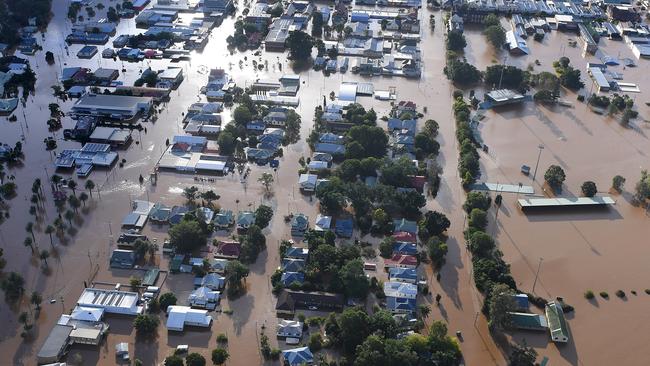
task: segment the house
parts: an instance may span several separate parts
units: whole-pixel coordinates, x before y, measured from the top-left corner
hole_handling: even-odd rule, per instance
[[[387,122],[387,128],[390,133],[394,132],[398,132],[402,134],[413,136],[415,135],[417,122],[415,119],[411,119],[403,120],[396,118],[390,118]]]
[[[209,316],[207,310],[193,309],[187,306],[180,306],[174,305],[167,308],[167,316],[168,314],[166,325],[168,330],[173,331],[183,331],[185,326],[190,326],[203,327],[207,328],[211,326],[213,318]]]
[[[335,225],[335,234],[339,236],[340,237],[347,238],[351,238],[353,234],[353,222],[352,218],[340,218],[336,220]]]
[[[190,294],[188,298],[188,302],[191,307],[202,308],[213,310],[215,309],[220,300],[220,292],[212,290],[207,287],[199,287]]]
[[[397,232],[405,232],[415,234],[417,234],[417,223],[414,221],[412,221],[404,219],[400,219],[398,220],[394,220],[394,231]]]
[[[416,268],[418,264],[417,257],[409,255],[395,254],[390,258],[384,261],[386,268]]]
[[[281,262],[281,270],[288,272],[298,272],[303,271],[306,265],[306,264],[305,260],[301,259],[288,258],[284,258]]]
[[[278,323],[276,334],[278,338],[284,338],[288,337],[295,338],[302,338],[303,324],[302,322],[291,320],[282,320]]]
[[[292,246],[287,249],[284,256],[286,258],[298,259],[307,260],[309,253],[309,248],[295,247]]]
[[[282,356],[284,365],[293,366],[312,365],[314,361],[314,358],[312,353],[308,347],[302,347],[282,351]]]
[[[508,312],[513,325],[516,329],[539,331],[548,331],[548,323],[546,318],[542,315],[530,313],[512,312]]]
[[[502,89],[498,90],[494,90],[489,92],[485,95],[487,100],[494,106],[498,106],[521,103],[525,100],[524,96],[512,90],[506,89]]]
[[[320,161],[328,163],[328,167],[333,161],[333,157],[331,154],[327,153],[323,153],[317,152],[312,155],[312,161]]]
[[[157,75],[159,82],[163,87],[167,87],[171,89],[176,89],[180,85],[184,78],[182,68],[178,67],[169,67],[162,72]],[[162,86],[158,86],[156,87],[160,87]]]
[[[389,312],[396,314],[413,314],[416,310],[416,300],[408,298],[386,297],[386,307]]]
[[[529,300],[528,295],[524,294],[516,294],[512,296],[516,306],[517,311],[528,311],[529,305]]]
[[[226,267],[229,261],[227,259],[217,258],[211,258],[213,259],[209,259],[210,270],[220,274],[224,274],[225,272]]]
[[[402,282],[407,283],[416,284],[418,279],[417,272],[414,268],[389,268],[389,280],[392,282]]]
[[[311,160],[307,166],[307,167],[310,172],[317,172],[329,169],[330,166],[328,162],[323,161]]]
[[[211,290],[216,291],[223,289],[225,285],[225,278],[215,273],[209,273],[202,278],[200,283],[201,287],[205,287]]]
[[[264,131],[266,127],[266,123],[264,121],[260,120],[255,120],[248,123],[247,122],[246,129],[249,131],[258,132],[260,133]]]
[[[179,224],[187,212],[189,212],[189,208],[185,206],[172,206],[168,220],[168,222],[172,225]]]
[[[274,151],[266,149],[251,148],[247,148],[245,152],[248,160],[254,161],[258,164],[263,165],[269,162],[272,158],[274,154]]]
[[[448,30],[448,31],[452,31],[457,30],[455,31],[463,32],[464,28],[464,23],[463,19],[460,15],[456,14],[453,14],[449,19],[447,26]]]
[[[78,58],[89,59],[93,57],[98,53],[98,49],[97,46],[84,46],[77,52],[77,56]]]
[[[416,255],[418,253],[418,249],[416,244],[415,243],[405,242],[395,242],[393,245],[393,254],[395,254]]]
[[[301,174],[299,177],[299,186],[301,191],[308,192],[312,192],[315,190],[316,186],[316,182],[318,178],[318,176],[314,174]]]
[[[103,68],[99,68],[92,73],[92,78],[96,83],[108,85],[111,82],[115,80],[119,77],[119,72],[117,69]]]
[[[110,268],[119,268],[128,269],[132,268],[135,264],[136,258],[135,252],[131,250],[119,249],[114,249],[111,255],[110,262]]]
[[[320,153],[325,153],[329,154],[333,156],[340,156],[344,155],[346,150],[345,145],[334,143],[316,143],[314,146],[314,151]]]
[[[240,243],[236,241],[220,241],[217,245],[217,247],[214,253],[215,258],[231,259],[235,259],[239,258],[241,250]]]
[[[276,311],[281,314],[293,314],[296,308],[302,308],[315,307],[318,309],[322,309],[336,311],[342,310],[344,306],[344,296],[340,294],[321,292],[295,291],[285,289],[279,294],[276,306]]]
[[[506,32],[506,45],[510,53],[516,55],[528,55],[530,52],[526,42],[520,35],[513,30],[511,30]]]
[[[156,203],[150,212],[149,215],[150,220],[157,222],[164,223],[168,221],[171,214],[171,208],[161,203]]]
[[[395,231],[392,236],[397,242],[402,242],[417,243],[417,237],[415,233],[413,233],[402,231]]]
[[[227,210],[222,208],[214,217],[213,221],[216,228],[219,229],[227,229],[233,225],[234,225],[235,221],[233,212],[231,210]]]
[[[255,223],[255,215],[253,212],[249,211],[241,211],[243,212],[239,212],[237,218],[236,222],[237,226],[237,230],[246,230],[252,225]]]
[[[394,282],[384,282],[384,294],[388,297],[392,297],[412,299],[416,299],[418,291],[416,285],[414,284],[403,282]]]
[[[267,115],[263,117],[263,121],[268,125],[275,126],[283,126],[286,124],[287,118],[287,114],[283,111],[272,111],[267,114]]]
[[[332,219],[332,217],[319,214],[318,214],[315,222],[314,229],[317,231],[323,231],[330,230]]]
[[[268,33],[265,39],[264,43],[266,51],[273,52],[283,52],[285,48],[286,41],[289,36],[290,32],[294,27],[294,20],[290,18],[279,18],[274,21],[271,25]]]
[[[208,13],[216,13],[229,14],[233,9],[233,4],[232,0],[205,0],[203,3],[203,12],[207,14]]]
[[[304,283],[305,277],[304,273],[300,272],[283,272],[280,281],[283,285],[285,287],[290,287],[293,283],[297,283],[301,285]]]

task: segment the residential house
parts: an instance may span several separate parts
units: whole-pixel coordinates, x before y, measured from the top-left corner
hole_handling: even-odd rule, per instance
[[[289,366],[293,366],[312,365],[314,362],[314,357],[312,353],[308,347],[302,347],[282,351],[282,356],[284,365]]]
[[[210,260],[209,258],[210,271],[213,271],[220,274],[224,274],[225,272],[226,267],[229,261],[227,259],[217,258],[211,258]]]
[[[222,290],[225,286],[225,278],[215,273],[209,273],[200,279],[200,287],[205,287],[211,290],[216,291]]]
[[[281,314],[293,314],[296,308],[302,308],[315,307],[318,309],[322,309],[336,311],[342,310],[344,306],[344,296],[341,294],[336,294],[324,292],[312,292],[287,290],[285,289],[279,294],[276,306],[276,311]]]
[[[214,253],[215,258],[232,259],[238,259],[240,255],[241,250],[240,243],[236,241],[220,241],[217,245],[217,247]]]
[[[168,222],[172,225],[174,225],[180,223],[186,213],[189,212],[189,208],[186,206],[172,206],[168,220]]]
[[[238,214],[236,223],[237,225],[237,229],[242,231],[246,230],[252,225],[255,223],[255,216],[254,212],[248,211],[242,211]]]
[[[233,9],[233,0],[204,0],[203,5],[203,13],[214,13],[229,14]]]
[[[310,172],[316,172],[316,173],[324,170],[329,169],[330,165],[326,162],[325,161],[311,160],[307,166],[307,167]]]
[[[136,259],[136,255],[134,251],[130,250],[120,249],[114,249],[111,255],[110,262],[110,268],[119,268],[128,269],[132,268],[135,264]]]
[[[266,128],[266,124],[264,121],[260,120],[255,120],[248,123],[247,122],[246,129],[249,131],[253,132],[262,133]]]
[[[545,308],[545,312],[552,341],[558,343],[567,343],[569,339],[569,335],[565,317],[563,312],[562,305],[557,302],[553,301],[546,304]]]
[[[333,157],[330,153],[325,153],[317,152],[312,155],[312,161],[317,161],[324,162],[328,164],[329,167],[333,161]]]
[[[393,254],[415,255],[419,252],[418,251],[417,244],[409,242],[395,242],[393,245]]]
[[[417,223],[414,221],[412,221],[404,219],[400,219],[398,220],[394,220],[394,231],[397,232],[405,232],[415,234],[417,234]]]
[[[398,242],[402,242],[417,243],[417,238],[416,233],[412,233],[403,231],[394,231],[392,238],[393,238]]]
[[[416,300],[407,298],[387,297],[386,300],[386,306],[387,310],[395,314],[413,314],[416,310]]]
[[[340,144],[328,143],[316,143],[314,147],[314,151],[318,153],[325,153],[329,154],[333,156],[340,156],[344,155],[346,150],[345,145]]]
[[[167,308],[167,316],[168,314],[166,325],[167,329],[173,331],[183,331],[185,326],[191,326],[209,328],[212,323],[212,317],[208,315],[207,310],[193,309],[187,306],[182,306],[174,305]]]
[[[412,268],[389,268],[389,280],[392,282],[401,282],[415,284],[417,283],[418,278],[416,269]]]
[[[411,283],[403,282],[384,282],[384,294],[388,297],[392,297],[412,299],[416,299],[418,291],[416,285]]]
[[[220,300],[220,292],[212,290],[207,287],[199,287],[190,294],[188,298],[188,302],[191,307],[198,308],[204,308],[210,310],[214,310],[219,302]]]
[[[267,114],[267,115],[263,117],[263,121],[268,125],[273,126],[278,126],[282,127],[285,126],[287,120],[287,116],[286,112],[282,111],[272,111]]]
[[[332,217],[319,214],[318,214],[315,222],[314,229],[317,231],[325,231],[330,230],[332,221]]]
[[[283,272],[280,281],[284,287],[290,287],[293,283],[297,283],[301,285],[304,283],[305,277],[304,273],[300,272]]]
[[[227,229],[234,225],[235,221],[233,212],[231,210],[227,210],[222,208],[214,217],[213,222],[216,228],[222,230]]]
[[[288,272],[298,272],[303,271],[306,265],[306,264],[305,260],[301,259],[285,258],[281,260],[281,270]]]
[[[290,320],[286,320],[282,319],[278,324],[276,334],[278,338],[284,338],[288,337],[300,339],[302,337],[303,327],[303,323],[298,321]]]
[[[418,264],[417,257],[409,255],[395,254],[390,258],[384,261],[386,268],[416,268]]]
[[[308,258],[309,252],[309,248],[295,247],[292,246],[287,249],[284,256],[286,258],[301,259],[306,261]]]
[[[463,32],[464,28],[464,22],[463,18],[459,15],[457,14],[453,14],[449,19],[447,24],[447,28],[449,32],[452,31],[457,30],[455,31]]]
[[[299,177],[299,187],[301,191],[307,192],[311,192],[315,191],[316,186],[316,182],[318,178],[318,176],[314,174],[301,174]]]

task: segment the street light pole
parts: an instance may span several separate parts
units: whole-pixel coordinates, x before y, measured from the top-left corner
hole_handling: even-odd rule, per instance
[[[539,260],[538,268],[536,274],[534,282],[532,289],[532,293],[536,292],[535,291],[536,281],[537,283],[539,273],[541,268],[541,266],[543,259],[544,258],[540,257]]]
[[[539,151],[536,164],[535,167],[533,176],[532,181],[535,182],[536,175],[542,151],[544,148],[545,147],[541,144],[539,144],[538,147]]]

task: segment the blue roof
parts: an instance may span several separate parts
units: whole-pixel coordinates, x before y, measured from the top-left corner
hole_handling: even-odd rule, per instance
[[[298,272],[284,272],[282,275],[281,279],[281,283],[286,287],[290,285],[295,282],[302,284],[304,283],[305,277],[304,273]]]
[[[286,250],[285,257],[292,258],[302,259],[306,260],[308,256],[308,249],[304,248],[296,247],[291,247]]]
[[[340,155],[344,154],[346,150],[344,145],[337,144],[331,143],[316,143],[315,146],[314,151],[317,152],[328,153],[334,155]]]
[[[416,309],[416,299],[411,299],[391,297],[386,297],[386,306],[388,310],[395,312],[414,312]]]
[[[353,232],[353,220],[350,218],[340,218],[342,219],[337,219],[335,225],[335,233],[340,236],[348,238],[352,236]]]
[[[403,242],[398,242],[394,244],[393,245],[393,252],[396,253],[410,255],[414,255],[418,253],[417,245],[413,243]]]
[[[313,363],[314,358],[312,353],[308,347],[303,347],[299,348],[291,349],[282,351],[282,355],[285,363],[292,366],[295,365],[309,364]]]
[[[281,267],[282,270],[290,272],[296,272],[304,270],[305,265],[305,261],[302,259],[298,259],[286,258],[282,260]]]
[[[417,233],[417,224],[415,221],[411,221],[404,219],[400,219],[402,220],[394,220],[394,231],[397,232],[402,231],[415,234]]]
[[[406,280],[411,280],[416,281],[417,279],[417,273],[416,269],[412,268],[390,268],[389,273],[389,278],[392,279],[394,278]]]

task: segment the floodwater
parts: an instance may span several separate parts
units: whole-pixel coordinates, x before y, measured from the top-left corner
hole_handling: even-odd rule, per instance
[[[429,267],[420,269],[429,277],[431,292],[443,295],[440,307],[434,306],[428,320],[441,319],[449,323],[450,332],[461,331],[464,337],[461,345],[467,365],[504,365],[504,357],[489,336],[484,318],[480,315],[481,301],[471,279],[471,262],[462,242],[463,216],[461,206],[464,199],[457,173],[457,152],[450,106],[453,88],[443,76],[444,50],[441,13],[436,13],[437,31],[431,34],[427,27],[429,12],[422,9],[424,74],[421,80],[379,77],[366,78],[348,73],[324,77],[322,73],[310,71],[302,74],[299,112],[302,117],[301,141],[286,148],[277,173],[272,195],[266,198],[257,179],[263,172],[272,172],[268,167],[253,167],[247,184],[241,184],[238,176],[217,178],[215,183],[195,182],[192,176],[161,172],[157,185],[152,186],[147,179],[142,186],[137,182],[140,174],[147,178],[161,153],[166,139],[182,132],[179,122],[190,104],[201,99],[197,90],[207,82],[206,69],[224,67],[241,87],[259,78],[277,78],[290,69],[285,54],[263,53],[262,58],[253,56],[251,52],[230,54],[225,47],[225,39],[232,31],[234,19],[229,17],[213,33],[205,51],[193,55],[192,63],[183,63],[185,80],[162,110],[157,121],[144,123],[148,132],[134,133],[134,143],[119,156],[127,160],[124,168],[115,167],[109,171],[96,170],[90,176],[101,188],[101,199],[96,193],[77,220],[78,231],[61,242],[55,238],[56,255],[50,259],[50,271],[46,273],[21,243],[27,234],[24,229],[28,216],[30,188],[33,179],[41,178],[45,183],[53,173],[53,155],[44,152],[43,139],[50,134],[44,126],[49,114],[47,104],[60,102],[63,111],[68,111],[72,103],[57,101],[52,96],[50,86],[55,85],[62,66],[110,67],[127,70],[119,75],[126,85],[137,78],[146,63],[132,64],[103,59],[79,60],[74,56],[81,45],[71,45],[69,58],[63,48],[63,39],[71,27],[65,17],[69,1],[54,0],[52,21],[42,48],[57,54],[55,65],[46,65],[43,52],[29,59],[38,76],[36,96],[29,99],[24,115],[21,106],[15,113],[20,119],[13,123],[3,120],[3,142],[12,144],[24,135],[25,165],[9,169],[6,175],[16,175],[18,196],[9,202],[11,217],[2,227],[2,245],[9,262],[5,271],[19,271],[25,278],[27,291],[37,290],[44,295],[43,308],[33,330],[33,339],[24,342],[20,337],[21,326],[17,321],[18,313],[29,308],[25,302],[14,308],[0,302],[0,314],[5,325],[0,332],[0,351],[15,365],[33,365],[38,350],[61,313],[71,310],[87,280],[124,284],[134,272],[108,269],[108,259],[123,216],[129,212],[131,199],[146,199],[171,205],[182,203],[181,189],[195,184],[202,190],[212,189],[222,196],[218,205],[235,210],[253,208],[262,203],[274,207],[274,219],[266,230],[268,248],[251,267],[246,294],[234,301],[223,301],[222,308],[234,310],[232,315],[214,313],[215,322],[209,331],[186,330],[182,335],[168,333],[162,324],[157,339],[150,341],[137,339],[128,318],[109,317],[110,328],[108,338],[99,348],[73,347],[70,359],[82,358],[84,364],[115,365],[114,344],[128,341],[134,357],[148,364],[158,364],[179,344],[188,344],[191,349],[207,356],[216,345],[216,335],[223,332],[229,336],[230,365],[251,365],[264,363],[258,351],[260,329],[264,324],[273,346],[276,342],[273,332],[276,320],[269,276],[279,266],[278,242],[291,236],[282,217],[291,212],[303,212],[313,220],[317,213],[317,205],[296,188],[298,159],[311,153],[304,139],[310,132],[314,109],[330,91],[338,91],[340,81],[364,80],[373,82],[376,89],[397,88],[398,100],[411,100],[429,109],[424,118],[432,118],[440,122],[441,163],[444,173],[438,198],[428,201],[427,208],[443,211],[453,223],[449,233],[447,263],[441,271],[441,281],[437,283]],[[50,187],[46,184],[47,209],[35,233],[39,247],[48,248],[50,244],[42,229],[56,217],[50,198]],[[191,288],[191,275],[168,276],[163,288],[177,292],[181,304]],[[518,281],[530,282],[520,263],[503,244]],[[359,100],[366,108],[374,107],[380,116],[390,109],[390,104],[366,97]],[[551,289],[553,264],[549,257],[538,288]],[[161,243],[167,229],[149,225],[143,232]],[[132,19],[120,22],[118,33],[136,33]],[[75,141],[62,141],[62,131],[55,132],[60,149],[79,146]],[[253,70],[251,59],[268,60],[268,71]],[[164,69],[168,60],[152,60],[153,69]],[[586,304],[577,308],[579,313],[594,308]],[[167,260],[158,258],[161,269],[167,269]],[[72,121],[64,118],[64,128],[72,128]],[[512,218],[516,217],[511,201],[507,199]],[[506,223],[508,215],[502,214],[499,221]],[[604,281],[611,281],[614,275],[609,273]],[[573,298],[579,301],[580,289]],[[275,65],[282,62],[282,71]],[[584,274],[590,280],[596,276]]]
[[[489,228],[497,237],[499,245],[521,290],[531,292],[539,269],[535,293],[548,299],[561,297],[576,308],[575,313],[567,314],[571,341],[565,345],[554,345],[545,333],[515,332],[513,337],[519,341],[524,340],[554,365],[603,365],[608,364],[645,365],[650,357],[650,353],[644,345],[650,341],[648,306],[650,298],[644,291],[648,287],[646,262],[650,249],[646,244],[650,229],[648,214],[632,204],[633,189],[642,169],[648,169],[649,134],[648,113],[649,80],[647,60],[636,60],[625,42],[601,39],[599,46],[604,53],[619,58],[633,58],[638,64],[636,68],[613,67],[609,69],[623,74],[623,81],[637,84],[642,93],[630,93],[640,116],[627,127],[622,127],[617,118],[594,114],[584,103],[577,102],[575,93],[564,90],[562,98],[574,104],[571,108],[559,106],[547,107],[528,102],[522,106],[508,107],[488,112],[480,125],[481,136],[489,147],[489,154],[481,153],[482,170],[486,181],[534,186],[537,195],[551,196],[550,190],[542,186],[544,172],[549,165],[557,164],[565,170],[567,178],[560,196],[581,196],[580,185],[587,180],[595,181],[601,195],[612,195],[617,204],[608,209],[584,210],[564,212],[559,210],[523,214],[516,204],[517,194],[505,194],[497,225]],[[552,31],[541,44],[528,38],[531,54],[526,57],[507,57],[507,64],[526,68],[538,59],[542,65],[534,67],[535,72],[552,70],[552,62],[562,56],[570,57],[572,66],[580,69],[586,86],[581,92],[590,93],[593,85],[585,73],[586,62],[601,62],[596,56],[582,57],[579,49],[568,46],[568,39],[578,39],[575,35]],[[505,53],[496,55],[479,32],[466,33],[471,56],[467,58],[483,69],[495,60],[504,60]],[[535,182],[520,173],[521,164],[535,167],[539,144],[544,145]],[[619,174],[627,179],[623,194],[610,192],[612,177]],[[591,289],[596,293],[597,300],[587,301],[583,296],[584,292]],[[621,299],[613,295],[619,289],[625,291],[626,297]],[[599,291],[607,291],[610,297],[608,301],[598,296]]]

